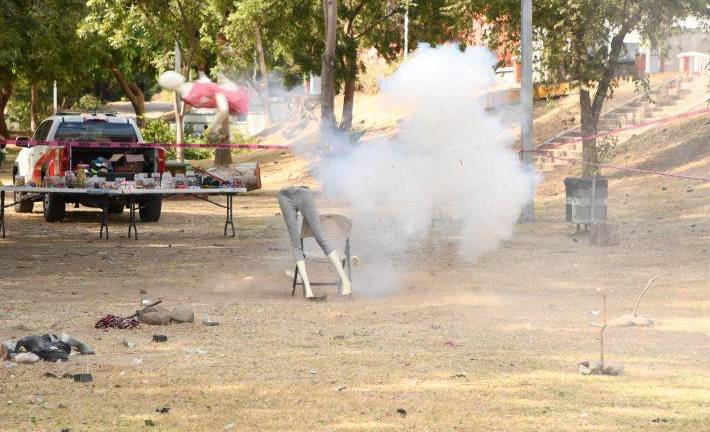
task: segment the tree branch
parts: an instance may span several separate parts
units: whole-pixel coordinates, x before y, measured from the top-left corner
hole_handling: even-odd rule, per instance
[[[361,11],[365,5],[366,1],[367,0],[361,0],[361,2],[354,8],[350,14],[350,18],[353,20]]]
[[[402,6],[402,2],[398,2],[396,6],[388,13],[382,18],[373,23],[368,27],[361,32],[353,36],[353,39],[357,39],[365,35],[397,13],[398,13],[401,6]]]
[[[126,79],[122,72],[115,66],[111,68],[111,70],[119,85],[126,94],[129,99],[131,100],[135,98],[134,90],[131,85]]]
[[[254,81],[250,76],[246,75],[246,79],[248,83],[252,86],[259,96],[261,96],[261,91],[260,86],[256,83]]]
[[[592,105],[592,114],[596,120],[600,114],[602,106],[606,97],[608,89],[614,76],[621,51],[623,45],[623,41],[629,30],[629,29],[625,23],[618,32],[612,39],[610,53],[604,68],[602,77],[598,84]]]

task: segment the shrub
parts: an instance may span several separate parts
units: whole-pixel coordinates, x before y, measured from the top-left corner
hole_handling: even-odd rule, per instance
[[[170,123],[162,119],[148,121],[142,131],[143,138],[145,142],[158,143],[175,143],[176,139],[175,133],[171,128]],[[213,149],[207,148],[185,148],[183,153],[184,159],[197,160],[208,159],[214,155]],[[198,137],[186,132],[183,141],[187,144],[202,144],[206,143],[205,137]],[[166,155],[168,159],[176,159],[176,152],[174,147],[169,147]]]

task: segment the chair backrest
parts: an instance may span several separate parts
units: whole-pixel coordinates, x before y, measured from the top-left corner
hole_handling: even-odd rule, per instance
[[[348,217],[336,214],[322,214],[319,218],[326,237],[334,237],[349,238],[351,233],[352,223]],[[313,233],[309,225],[304,220],[302,225],[301,234],[302,239],[313,237]]]

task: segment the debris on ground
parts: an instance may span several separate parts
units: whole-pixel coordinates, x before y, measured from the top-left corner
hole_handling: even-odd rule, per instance
[[[653,325],[653,320],[649,318],[637,315],[637,310],[641,300],[648,290],[653,282],[661,276],[653,276],[648,282],[638,297],[630,314],[615,318],[608,321],[607,325],[611,327],[631,327],[635,326],[646,327]]]
[[[128,348],[134,348],[136,345],[136,343],[131,341],[129,341],[125,339],[122,340],[122,345]]]
[[[14,349],[16,345],[17,341],[5,341],[0,344],[0,361],[9,360],[10,360],[10,353],[15,350]]]
[[[171,319],[171,314],[167,309],[163,307],[158,307],[152,306],[144,309],[138,312],[138,318],[141,323],[151,325],[166,325],[170,323]]]
[[[29,364],[39,361],[39,359],[52,362],[59,361],[67,361],[72,349],[76,349],[81,355],[92,355],[96,353],[80,341],[65,333],[62,333],[58,336],[53,334],[33,335],[24,337],[13,344],[13,341],[5,341],[2,345],[2,359],[14,360],[16,363]]]
[[[136,317],[142,312],[161,303],[162,299],[157,300],[140,311],[137,311],[133,314],[127,317],[118,316],[110,314],[101,319],[95,324],[94,328],[105,329],[113,328],[122,329],[137,329],[140,325],[140,321]]]
[[[211,320],[208,314],[205,314],[202,320],[202,325],[207,326],[218,326],[219,324],[219,322]]]
[[[73,375],[69,373],[64,373],[63,375],[59,376],[55,374],[50,372],[46,372],[40,377],[45,378],[52,378],[57,379],[61,378],[66,379],[74,379],[74,375]]]
[[[170,318],[171,316],[171,321],[179,323],[190,323],[194,322],[194,312],[192,308],[185,306],[177,306],[171,313]]]
[[[650,421],[653,423],[667,423],[670,421],[666,418],[655,418]]]
[[[29,352],[23,352],[14,356],[14,362],[20,364],[30,364],[35,363],[40,361],[40,357],[37,355],[33,353]]]
[[[98,329],[107,329],[111,328],[120,329],[136,329],[140,327],[140,323],[137,319],[133,318],[129,318],[117,316],[110,314],[97,321],[94,327]]]
[[[172,311],[170,311],[163,307],[150,306],[138,312],[138,318],[141,323],[152,325],[167,325],[172,322],[181,323],[189,323],[194,322],[194,312],[192,308],[185,306],[179,306]]]
[[[73,377],[74,381],[83,383],[92,382],[93,380],[92,374],[88,373],[82,373],[80,374],[75,374]]]
[[[591,362],[586,361],[578,363],[578,373],[585,375],[599,375],[618,376],[622,374],[624,370],[624,366],[620,364],[608,364],[604,365],[599,361],[595,361]]]
[[[199,348],[189,348],[189,347],[184,350],[188,355],[207,355],[208,353],[207,351]]]

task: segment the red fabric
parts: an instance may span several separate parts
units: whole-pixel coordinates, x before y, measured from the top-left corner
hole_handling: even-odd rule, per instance
[[[182,96],[183,100],[189,104],[197,108],[216,108],[216,93],[222,93],[227,97],[229,108],[230,113],[235,114],[246,114],[248,111],[248,94],[246,90],[242,88],[232,89],[226,89],[214,83],[202,82],[194,82],[188,94]]]

